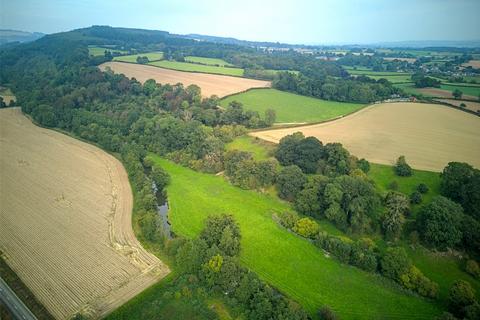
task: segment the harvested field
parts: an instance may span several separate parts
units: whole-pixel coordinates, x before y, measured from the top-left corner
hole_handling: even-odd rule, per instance
[[[466,67],[471,66],[473,68],[475,68],[480,69],[480,60],[471,60],[467,63],[465,63],[461,65]]]
[[[478,112],[480,109],[480,102],[475,102],[463,100],[445,99],[435,99],[435,101],[443,102],[446,103],[451,104],[456,106],[460,106],[462,103],[466,105],[466,109],[476,112]]]
[[[467,162],[480,169],[480,137],[477,132],[480,125],[480,118],[476,116],[450,108],[439,105],[415,103],[393,103],[374,105],[366,108],[356,113],[338,120],[321,124],[284,129],[280,129],[252,132],[251,135],[273,142],[277,142],[284,136],[300,131],[307,136],[314,136],[324,142],[341,142],[350,152],[358,157],[367,159],[372,162],[391,165],[401,155],[405,155],[408,163],[417,169],[436,171],[441,171],[449,161]]]
[[[167,274],[169,270],[159,259],[144,250],[134,235],[131,222],[132,195],[126,171],[118,160],[98,148],[54,131],[35,126],[16,108],[0,109],[0,250],[4,253],[6,261],[39,300],[57,319],[67,319],[80,309],[96,318],[107,314]]]
[[[122,73],[129,77],[135,77],[139,82],[144,82],[149,79],[153,79],[162,84],[173,84],[182,83],[186,86],[193,84],[198,85],[202,91],[202,95],[207,97],[213,95],[220,97],[244,91],[251,88],[270,87],[270,82],[243,78],[219,75],[185,72],[144,65],[115,62],[108,62],[99,66],[103,72],[108,67],[116,73]]]

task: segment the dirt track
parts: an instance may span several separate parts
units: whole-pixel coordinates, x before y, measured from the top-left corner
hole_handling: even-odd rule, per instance
[[[405,155],[408,162],[413,168],[435,171],[441,171],[449,161],[462,161],[467,162],[480,169],[480,136],[477,131],[480,126],[480,117],[440,105],[413,103],[393,103],[374,105],[366,108],[354,114],[338,120],[321,124],[291,128],[252,132],[251,135],[272,142],[278,142],[283,136],[300,131],[307,136],[314,136],[324,142],[341,142],[353,154],[361,158],[363,157],[374,163],[393,164],[396,158],[401,155]]]
[[[193,84],[198,85],[201,89],[203,96],[208,97],[212,95],[216,95],[220,97],[244,91],[251,88],[270,87],[270,82],[229,76],[186,72],[179,71],[144,65],[118,62],[106,62],[98,67],[103,71],[108,67],[116,73],[122,73],[131,79],[133,77],[142,83],[149,79],[153,79],[162,84],[173,84],[181,83],[185,86]]]
[[[7,262],[38,298],[57,319],[65,319],[81,309],[96,317],[104,315],[125,302],[167,274],[169,270],[159,259],[144,250],[134,235],[131,224],[132,194],[126,172],[119,161],[100,149],[57,132],[35,126],[17,109],[0,109],[0,249],[4,252]]]

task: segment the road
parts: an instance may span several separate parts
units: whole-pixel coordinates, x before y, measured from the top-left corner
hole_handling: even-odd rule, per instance
[[[4,280],[0,277],[0,298],[7,307],[11,312],[15,319],[24,320],[38,320],[33,314],[10,288]]]

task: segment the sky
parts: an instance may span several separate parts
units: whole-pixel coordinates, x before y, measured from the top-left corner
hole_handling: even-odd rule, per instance
[[[104,25],[161,30],[179,34],[192,33],[239,38],[243,40],[309,44],[367,44],[381,42],[429,40],[480,40],[480,0],[288,0],[181,0],[177,1],[149,0],[0,0],[0,28],[35,32],[52,33],[96,25]]]

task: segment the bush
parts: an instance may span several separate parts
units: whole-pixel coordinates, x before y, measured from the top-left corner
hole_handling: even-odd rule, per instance
[[[327,306],[323,306],[319,311],[319,316],[321,320],[334,320],[338,319],[334,312]]]
[[[413,204],[419,204],[421,203],[423,199],[422,198],[422,194],[418,191],[414,191],[410,196],[410,203]]]
[[[438,291],[438,284],[432,281],[422,274],[420,270],[413,265],[408,272],[402,275],[401,274],[401,279],[400,283],[406,288],[415,291],[421,295],[426,297],[433,298],[437,297]]]
[[[469,282],[462,280],[457,280],[450,289],[448,299],[449,307],[450,311],[457,316],[463,317],[464,313],[464,308],[469,306],[475,303],[475,293],[472,287]]]
[[[280,199],[281,198],[289,201],[293,201],[296,197],[296,196],[302,189],[307,180],[306,176],[304,175],[302,171],[299,167],[295,165],[291,165],[283,168],[278,175],[277,180],[277,187]]]
[[[363,171],[364,173],[368,173],[370,169],[370,165],[368,161],[367,160],[362,158],[357,161],[357,167]]]
[[[411,176],[413,172],[411,167],[407,164],[404,156],[400,156],[397,160],[396,164],[394,168],[395,172],[398,176]]]
[[[429,190],[428,186],[426,184],[422,183],[421,183],[416,187],[417,191],[423,194],[427,193]]]
[[[381,260],[381,271],[383,275],[389,278],[401,283],[401,279],[402,275],[406,274],[411,270],[412,264],[407,255],[404,249],[400,247],[391,247],[393,248],[388,248],[385,254]]]
[[[312,238],[318,233],[319,229],[319,225],[313,220],[309,218],[305,217],[300,219],[296,221],[294,228],[293,226],[293,231],[298,234],[304,237],[308,238]]]
[[[480,278],[480,270],[479,266],[477,262],[473,260],[468,260],[466,263],[465,267],[465,271],[471,275],[476,278]]]
[[[295,212],[287,211],[279,215],[280,223],[281,225],[288,229],[293,229],[299,219],[299,216]]]

